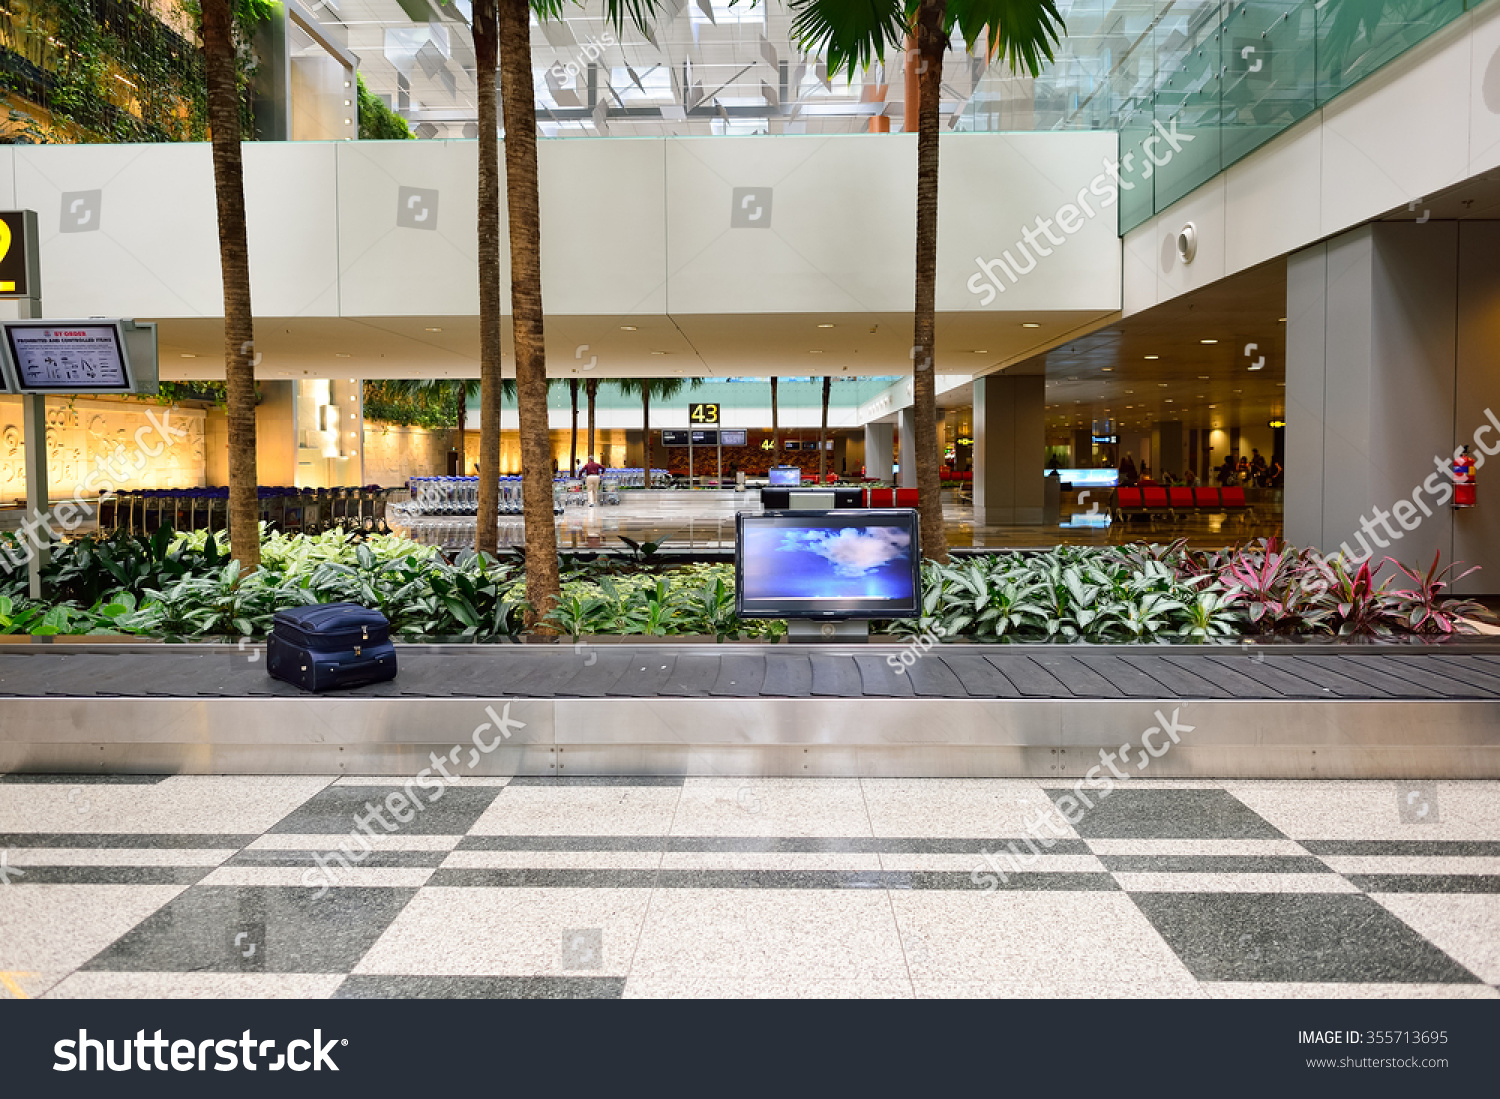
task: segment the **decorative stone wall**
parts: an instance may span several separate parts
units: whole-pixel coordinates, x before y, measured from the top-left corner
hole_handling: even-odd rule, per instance
[[[50,494],[53,500],[70,496],[93,468],[96,458],[107,459],[122,446],[128,459],[122,464],[129,470],[137,450],[136,433],[144,427],[149,433],[141,437],[147,449],[160,445],[163,440],[146,416],[149,411],[162,421],[169,409],[152,403],[96,398],[46,398],[48,473]],[[183,426],[188,435],[177,438],[156,457],[147,459],[143,468],[114,483],[117,489],[180,488],[205,486],[205,412],[201,409],[170,408],[170,424]],[[25,424],[20,396],[0,397],[0,505],[25,500]]]

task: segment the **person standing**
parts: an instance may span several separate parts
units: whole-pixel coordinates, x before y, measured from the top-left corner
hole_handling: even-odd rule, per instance
[[[588,505],[591,509],[596,506],[601,474],[604,470],[603,466],[596,461],[594,454],[589,454],[580,471],[584,475]]]

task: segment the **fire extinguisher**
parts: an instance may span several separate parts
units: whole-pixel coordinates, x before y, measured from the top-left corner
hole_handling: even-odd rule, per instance
[[[1476,463],[1470,452],[1469,446],[1464,446],[1460,455],[1453,460],[1454,493],[1453,508],[1469,508],[1475,506],[1477,490],[1475,472]]]

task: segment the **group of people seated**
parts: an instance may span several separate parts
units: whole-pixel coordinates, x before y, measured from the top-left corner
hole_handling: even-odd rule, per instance
[[[1220,487],[1237,486],[1252,486],[1266,488],[1282,487],[1284,472],[1280,459],[1274,458],[1269,462],[1254,448],[1250,458],[1230,453],[1215,473],[1215,479]],[[1128,451],[1120,461],[1118,468],[1118,486],[1133,487],[1143,485],[1183,486],[1196,487],[1202,484],[1195,469],[1190,466],[1180,478],[1168,470],[1153,480],[1149,464],[1143,461],[1138,469]]]

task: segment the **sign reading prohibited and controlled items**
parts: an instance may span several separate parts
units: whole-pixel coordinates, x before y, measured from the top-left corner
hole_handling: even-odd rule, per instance
[[[35,321],[4,321],[1,345],[9,372],[21,393],[43,393],[136,392],[136,387],[121,321]]]
[[[0,298],[29,298],[39,296],[39,263],[37,241],[37,220],[35,211],[0,211]]]

